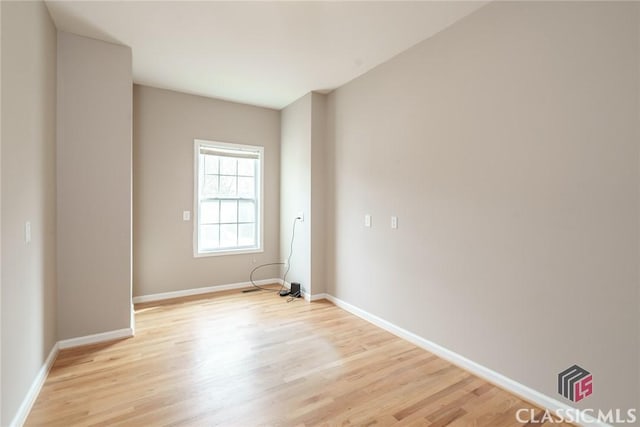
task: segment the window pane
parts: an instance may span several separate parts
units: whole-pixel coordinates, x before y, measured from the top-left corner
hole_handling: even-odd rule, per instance
[[[212,223],[216,223],[220,222],[219,219],[219,201],[212,201],[210,202],[202,202],[200,210],[200,223],[203,224]]]
[[[220,157],[220,173],[226,175],[237,175],[237,159],[235,158],[224,157]]]
[[[237,222],[237,201],[233,200],[230,201],[226,200],[221,201],[220,222],[223,223],[233,223]]]
[[[212,151],[203,150],[195,158],[197,194],[197,212],[196,249],[204,255],[230,252],[239,248],[246,249],[259,247],[262,227],[260,213],[261,194],[260,183],[260,172],[263,165],[263,159],[234,157],[234,150],[256,151],[254,147],[239,145],[200,141],[196,140],[196,144],[211,147]],[[262,150],[255,154],[262,155]]]
[[[239,238],[238,245],[241,246],[254,246],[256,242],[255,241],[255,224],[239,224],[238,227],[239,234]]]
[[[218,175],[204,175],[204,184],[202,189],[201,196],[205,198],[210,198],[218,196]]]
[[[200,250],[211,250],[219,248],[219,225],[200,225],[200,237],[199,242]]]
[[[238,222],[255,222],[255,203],[252,201],[239,201],[239,205]]]
[[[218,156],[206,155],[202,155],[204,158],[204,168],[205,166],[204,173],[207,174],[218,174],[219,169],[218,164],[219,158]]]
[[[255,198],[255,178],[239,177],[238,180],[238,196],[245,198]]]
[[[255,174],[255,166],[256,160],[252,159],[238,159],[238,175],[250,176],[254,176]]]
[[[224,224],[220,226],[221,237],[220,235],[220,247],[233,247],[237,246],[237,224]]]
[[[219,197],[235,197],[237,188],[237,179],[234,175],[233,177],[229,176],[220,176],[220,180]]]

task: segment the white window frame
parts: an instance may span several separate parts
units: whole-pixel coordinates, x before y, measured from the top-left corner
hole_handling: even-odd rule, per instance
[[[215,256],[235,255],[256,253],[260,253],[264,252],[263,230],[264,208],[264,146],[258,146],[206,140],[194,139],[194,216],[193,239],[193,252],[195,258]],[[257,212],[257,222],[256,220],[258,246],[254,248],[223,249],[203,252],[199,251],[199,215],[200,208],[199,185],[200,163],[199,159],[201,146],[206,146],[225,149],[224,148],[242,151],[246,151],[259,152],[258,170],[256,174],[258,194],[256,201],[258,205]]]

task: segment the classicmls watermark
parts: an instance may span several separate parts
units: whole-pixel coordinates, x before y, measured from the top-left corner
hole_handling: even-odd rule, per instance
[[[584,409],[568,408],[559,408],[555,410],[545,410],[530,408],[521,408],[516,413],[516,420],[520,423],[526,424],[563,423],[574,423],[587,424],[596,421],[601,423],[616,424],[631,424],[637,422],[636,408],[625,410],[621,409],[597,410],[589,408]],[[572,402],[579,402],[593,393],[593,374],[577,365],[573,365],[558,374],[558,393]]]
[[[574,365],[558,374],[558,393],[573,402],[578,402],[587,397],[593,393],[593,377],[591,373],[582,368],[577,365]]]
[[[553,411],[528,408],[521,408],[516,413],[516,420],[520,423],[524,424],[563,423],[574,423],[587,424],[596,421],[601,423],[614,424],[631,424],[636,422],[637,418],[636,409],[632,409],[624,410],[620,409],[600,410],[590,409],[560,408]]]

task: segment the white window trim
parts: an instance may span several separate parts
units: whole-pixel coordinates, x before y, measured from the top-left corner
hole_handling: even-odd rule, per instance
[[[194,200],[193,253],[195,258],[248,254],[264,252],[264,235],[263,231],[264,227],[264,147],[245,144],[239,144],[207,140],[194,139],[194,157],[193,161],[194,173]],[[259,190],[260,192],[258,201],[259,205],[258,213],[259,217],[256,223],[258,230],[259,247],[255,249],[225,249],[217,251],[207,252],[199,252],[198,247],[199,215],[199,163],[200,147],[203,145],[210,145],[238,150],[247,149],[260,152],[259,173]]]

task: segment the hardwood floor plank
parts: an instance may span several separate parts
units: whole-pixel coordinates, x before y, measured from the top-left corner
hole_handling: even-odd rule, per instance
[[[309,303],[298,299],[290,303],[272,293],[263,292],[244,294],[237,290],[136,305],[136,337],[128,339],[60,351],[27,421],[27,426],[298,426],[516,426],[515,412],[520,408],[537,408],[437,357],[324,301]]]

